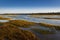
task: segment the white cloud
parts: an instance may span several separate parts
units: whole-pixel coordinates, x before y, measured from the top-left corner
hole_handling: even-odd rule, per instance
[[[37,13],[50,12],[60,12],[60,8],[1,8],[0,10],[0,14],[3,13]]]

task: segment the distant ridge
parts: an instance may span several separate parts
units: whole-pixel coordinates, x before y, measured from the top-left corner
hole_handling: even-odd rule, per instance
[[[56,12],[58,13],[8,13],[0,14],[1,15],[60,15],[60,12]]]

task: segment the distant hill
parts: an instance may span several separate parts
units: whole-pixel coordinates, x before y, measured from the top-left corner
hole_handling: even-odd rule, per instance
[[[57,13],[51,12],[53,13],[8,13],[0,14],[1,15],[60,15],[60,12],[55,12]]]

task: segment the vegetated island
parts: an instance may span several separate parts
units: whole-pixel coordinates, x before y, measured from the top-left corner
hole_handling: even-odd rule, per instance
[[[36,28],[39,24],[41,28],[41,26],[42,26],[50,28],[54,28],[53,27],[57,29],[58,30],[60,30],[60,26],[53,25],[44,23],[38,23],[30,22],[23,20],[10,20],[9,22],[1,23],[0,24],[2,26],[8,26],[6,27],[11,26],[9,27],[14,26],[20,28],[20,27],[24,28],[28,28],[32,26],[37,25]],[[38,29],[40,31],[40,33],[44,34],[52,34],[53,32],[46,31]],[[36,31],[37,29],[33,29]],[[44,32],[45,32],[46,33],[44,33]]]
[[[11,18],[8,18],[0,17],[0,20],[11,20]]]

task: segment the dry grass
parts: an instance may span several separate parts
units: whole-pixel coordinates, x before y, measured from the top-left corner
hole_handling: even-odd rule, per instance
[[[30,22],[22,20],[12,20],[7,23],[9,23],[19,27],[28,27],[36,24],[34,22]]]
[[[11,18],[8,18],[0,17],[0,20],[11,20]]]
[[[29,27],[36,24],[37,23],[31,22],[30,22],[23,20],[10,20],[9,22],[1,23],[0,21],[0,26],[6,26],[10,25],[11,26],[22,27],[28,28]]]
[[[53,27],[58,30],[60,30],[60,26],[51,24],[43,23],[39,23],[39,25],[46,27],[52,28]]]
[[[33,33],[28,31],[22,30],[17,27],[9,25],[7,26],[0,26],[0,40],[39,40]]]
[[[45,19],[56,20],[60,20],[60,18],[43,18]]]
[[[18,26],[21,27],[27,27],[35,24],[35,23],[22,20],[11,20],[11,21],[4,23],[0,23],[0,40],[41,40],[37,38],[39,37],[36,37],[36,35],[29,31],[26,31],[18,28]]]

